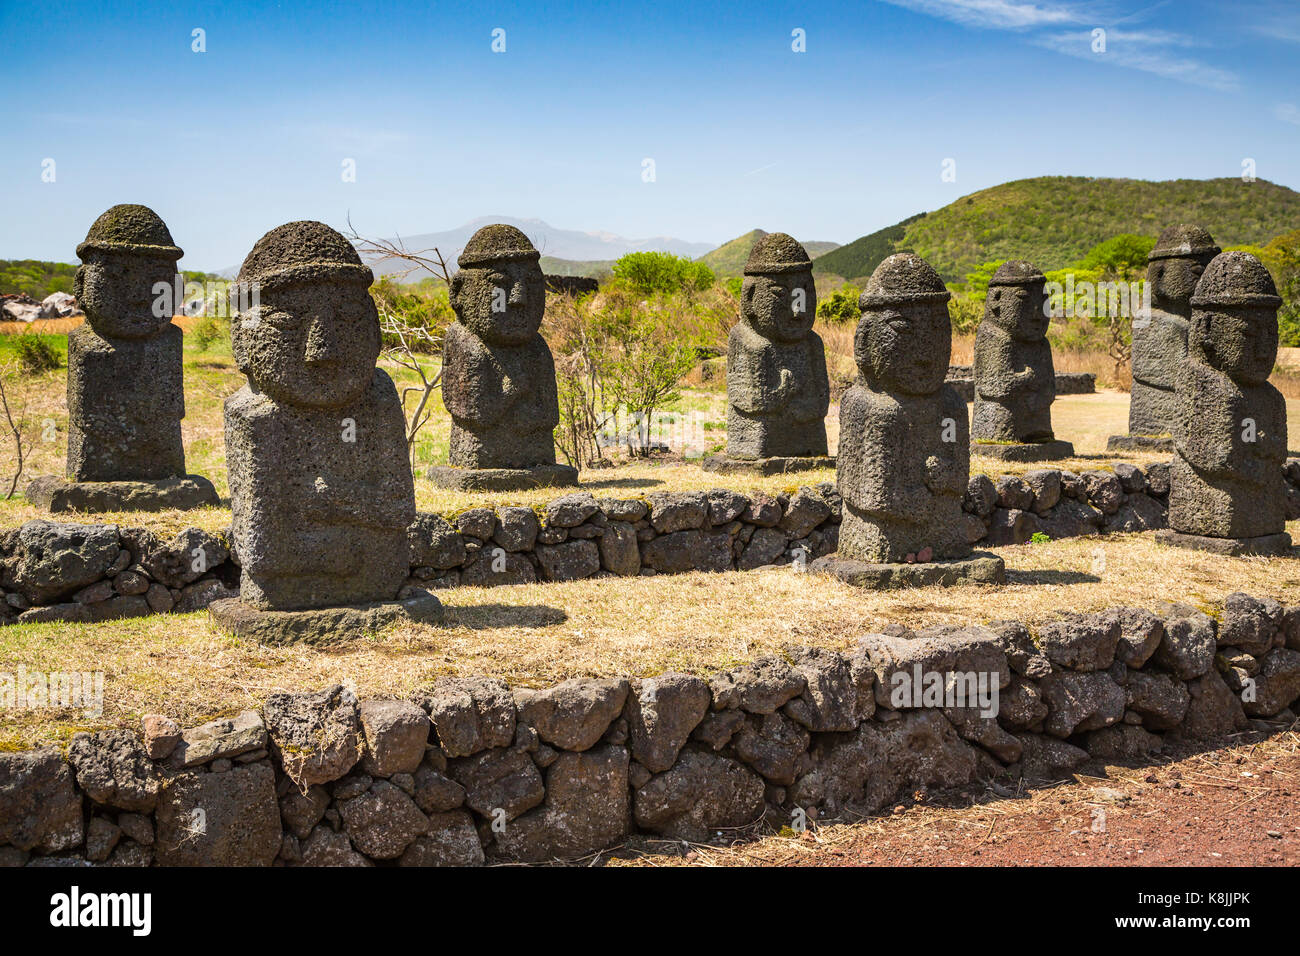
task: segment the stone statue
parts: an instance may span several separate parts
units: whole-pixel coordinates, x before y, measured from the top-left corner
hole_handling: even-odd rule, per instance
[[[452,278],[449,298],[458,319],[448,328],[444,342],[442,391],[444,403],[453,420],[448,465],[431,468],[428,476],[440,486],[462,489],[515,490],[541,486],[577,484],[576,469],[556,464],[553,432],[559,421],[555,368],[551,352],[540,332],[545,306],[545,282],[537,251],[520,229],[498,223],[478,229],[458,258],[459,271]]]
[[[325,224],[300,220],[275,228],[260,239],[246,258],[238,276],[239,313],[232,319],[232,355],[249,382],[225,402],[225,436],[232,505],[232,534],[242,573],[239,599],[215,602],[210,610],[220,625],[263,641],[314,640],[366,630],[397,620],[437,620],[442,605],[428,592],[405,589],[410,564],[406,529],[415,519],[413,480],[406,454],[404,415],[394,383],[376,364],[381,345],[377,310],[367,290],[374,277],[345,238]]]
[[[728,407],[727,455],[707,458],[703,464],[706,471],[752,471],[769,474],[835,465],[828,453],[824,420],[830,403],[823,341],[812,329],[816,314],[816,293],[809,256],[801,245],[785,233],[766,234],[753,246],[746,264],[741,295],[741,319],[729,335],[727,371]]]
[[[1129,415],[1129,435],[1110,437],[1107,450],[1173,451],[1173,441],[1170,435],[1177,408],[1175,392],[1178,373],[1186,358],[1188,328],[1192,312],[1191,299],[1197,283],[1207,265],[1220,251],[1209,233],[1199,226],[1183,224],[1165,228],[1148,257],[1147,283],[1150,295],[1150,314],[1133,318],[1131,359],[1132,375]]]
[[[969,479],[969,435],[965,402],[945,380],[951,352],[951,326],[947,306],[950,295],[937,274],[921,257],[902,252],[886,258],[874,272],[859,300],[862,316],[855,335],[854,354],[861,375],[841,400],[837,487],[844,503],[837,553],[819,559],[811,566],[856,585],[882,587],[970,581],[997,582],[1004,580],[1003,560],[991,555],[972,555],[962,518],[962,499]]]
[[[1282,469],[1287,455],[1287,420],[1285,402],[1280,392],[1267,381],[1277,359],[1279,297],[1268,270],[1248,252],[1221,252],[1209,263],[1190,300],[1192,310],[1186,359],[1178,373],[1173,430],[1175,453],[1170,475],[1169,530],[1158,533],[1158,541],[1229,554],[1286,554],[1291,540],[1285,529],[1285,488]]]
[[[217,492],[206,478],[186,475],[181,430],[184,407],[182,330],[172,323],[172,297],[177,284],[176,262],[183,254],[156,213],[144,206],[125,204],[112,207],[97,219],[76,251],[83,262],[75,277],[75,293],[86,315],[86,324],[69,333],[67,391],[69,421],[66,481],[52,475],[36,479],[26,492],[29,499],[51,511],[158,510],[218,504]]]
[[[1010,461],[1039,461],[1073,456],[1072,444],[1055,440],[1051,420],[1051,407],[1056,395],[1055,375],[1050,345],[1045,335],[1050,321],[1044,275],[1031,264],[1020,259],[1003,262],[990,281],[984,315],[976,335],[974,355],[974,400],[972,432],[974,453]]]

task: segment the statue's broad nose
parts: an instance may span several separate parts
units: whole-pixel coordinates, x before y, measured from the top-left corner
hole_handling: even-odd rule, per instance
[[[341,357],[342,351],[340,337],[324,320],[318,318],[313,320],[309,328],[304,357],[309,364],[320,364],[336,361]]]

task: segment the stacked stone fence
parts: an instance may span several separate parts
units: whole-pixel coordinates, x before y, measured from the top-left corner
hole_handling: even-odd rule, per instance
[[[841,503],[833,483],[827,482],[777,495],[743,494],[723,489],[698,492],[658,492],[636,499],[597,498],[586,492],[565,495],[536,510],[526,507],[474,508],[447,517],[422,512],[408,531],[412,586],[439,588],[710,571],[746,570],[809,561],[837,550]],[[0,623],[54,621],[91,622],[169,612],[190,612],[239,593],[239,565],[227,536],[189,528],[165,542],[148,530],[34,520],[0,537]],[[1037,533],[1056,538],[1105,533],[1149,531],[1166,527],[1169,474],[1164,462],[1140,467],[1120,462],[1111,468],[1080,473],[1040,468],[1019,476],[972,476],[963,501],[967,540],[989,547],[1026,543]],[[1300,460],[1290,459],[1284,470],[1289,520],[1300,517]]]
[[[140,728],[77,733],[66,748],[0,753],[0,865],[473,865],[485,862],[570,860],[618,846],[634,833],[699,843],[873,813],[916,790],[980,787],[998,780],[1035,784],[1063,778],[1091,761],[1141,764],[1248,732],[1268,733],[1293,725],[1300,691],[1300,609],[1234,592],[1217,609],[1172,605],[1067,615],[1032,628],[1016,621],[911,632],[898,626],[862,637],[846,654],[803,646],[707,677],[673,673],[642,679],[573,679],[545,689],[512,688],[488,677],[445,677],[405,700],[360,700],[343,685],[317,692],[273,694],[260,709],[186,729],[162,715],[146,715]]]

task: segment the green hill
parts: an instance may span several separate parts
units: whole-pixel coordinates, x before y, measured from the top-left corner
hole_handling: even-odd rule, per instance
[[[696,261],[702,262],[721,278],[741,275],[752,246],[767,233],[760,229],[755,229],[724,244],[700,257]],[[802,243],[810,258],[816,260],[821,256],[839,248],[837,243],[826,241],[811,241]]]
[[[926,258],[948,281],[960,281],[980,263],[1009,258],[1027,259],[1043,270],[1060,269],[1080,258],[1097,243],[1123,232],[1155,237],[1167,225],[1183,222],[1197,223],[1208,229],[1221,247],[1263,243],[1300,225],[1300,193],[1263,180],[1247,183],[1237,178],[1159,181],[1079,177],[1042,177],[1010,182],[965,196],[940,209],[853,242],[819,260],[813,271],[853,278],[868,275],[883,255],[871,261],[880,250],[880,236],[903,227],[889,251],[909,249]],[[871,246],[872,255],[858,254],[859,243]]]
[[[837,275],[848,279],[869,276],[883,259],[894,252],[907,247],[898,243],[904,237],[906,227],[927,214],[920,213],[899,223],[853,241],[819,258],[814,265],[814,275]]]
[[[34,260],[0,260],[0,294],[26,293],[39,301],[54,292],[71,293],[77,265]]]

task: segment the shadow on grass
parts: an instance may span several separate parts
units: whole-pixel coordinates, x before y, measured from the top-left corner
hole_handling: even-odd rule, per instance
[[[602,488],[631,488],[656,486],[665,484],[664,480],[652,478],[625,478],[598,480],[589,480],[585,478],[580,478],[580,485],[583,490]]]
[[[449,604],[445,606],[444,626],[456,626],[479,630],[507,627],[542,627],[562,624],[568,620],[568,615],[564,610],[543,605],[510,605],[491,603],[457,606]]]
[[[1006,574],[1008,584],[1053,584],[1058,585],[1069,584],[1096,583],[1102,581],[1099,576],[1091,573],[1076,571],[1046,569],[1034,570],[1018,570],[1008,568]]]

